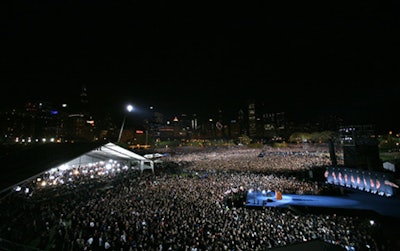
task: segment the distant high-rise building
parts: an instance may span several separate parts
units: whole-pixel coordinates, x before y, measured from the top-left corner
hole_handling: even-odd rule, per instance
[[[82,85],[82,87],[80,95],[80,105],[81,113],[87,115],[89,112],[89,103],[88,94],[87,90],[86,85]]]
[[[248,136],[254,140],[261,141],[267,141],[273,138],[280,138],[281,134],[283,134],[286,127],[285,112],[271,112],[269,108],[262,102],[257,102],[253,100],[249,100],[247,107],[247,112],[245,118],[244,116],[243,124],[246,128],[245,132]],[[237,120],[240,121],[240,119]]]
[[[256,105],[254,101],[252,100],[251,100],[248,105],[248,126],[249,124],[248,132],[248,136],[251,138],[257,137],[257,130],[256,111]]]
[[[229,123],[229,137],[232,139],[236,139],[240,136],[244,134],[247,134],[247,125],[246,120],[245,113],[243,109],[239,109],[239,110],[237,113],[237,118],[235,119],[231,119]]]

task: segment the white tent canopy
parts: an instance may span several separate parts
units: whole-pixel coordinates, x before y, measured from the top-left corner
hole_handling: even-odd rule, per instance
[[[59,177],[68,170],[77,170],[82,168],[83,173],[84,172],[93,167],[104,167],[106,171],[108,168],[119,167],[123,169],[136,169],[142,172],[147,169],[151,170],[154,174],[154,161],[112,143],[107,143],[80,155],[70,160],[66,159],[61,161],[57,161],[47,160],[55,164],[47,164],[47,168],[34,175],[19,181],[18,183],[6,187],[0,191],[0,195],[11,189],[17,189],[21,186],[19,185],[30,184],[32,180],[39,178],[47,177],[51,179],[55,179],[55,177]],[[63,155],[62,151],[56,154],[50,150],[48,154]],[[65,156],[69,156],[66,153]]]
[[[139,168],[142,172],[146,169],[151,169],[154,173],[154,162],[142,156],[131,151],[114,144],[115,143],[108,143],[104,145],[90,151],[76,158],[64,163],[64,166],[79,166],[87,164],[96,162],[114,160],[120,162],[124,162],[128,166],[132,166],[138,163]]]

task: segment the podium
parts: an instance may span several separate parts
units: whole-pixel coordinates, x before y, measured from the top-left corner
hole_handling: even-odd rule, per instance
[[[282,193],[280,191],[276,191],[276,200],[282,200]]]

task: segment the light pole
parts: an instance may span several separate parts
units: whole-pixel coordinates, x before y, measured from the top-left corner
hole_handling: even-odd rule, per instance
[[[126,119],[126,115],[125,113],[123,120],[120,130],[118,138],[118,141],[117,142],[119,143],[121,138],[124,126]],[[133,106],[131,105],[127,105],[126,109],[127,109],[128,112],[131,112],[133,110]]]

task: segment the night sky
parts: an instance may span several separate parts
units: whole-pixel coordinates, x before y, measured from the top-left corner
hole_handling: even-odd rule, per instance
[[[81,87],[86,86],[91,104],[102,110],[118,113],[128,101],[140,107],[152,106],[167,114],[195,113],[207,115],[214,113],[219,108],[232,114],[250,98],[261,102],[272,112],[285,112],[295,120],[309,120],[329,114],[338,115],[355,124],[376,124],[378,128],[400,131],[399,108],[399,44],[399,4],[395,1],[325,1],[316,5],[297,1],[250,3],[208,4],[204,2],[174,3],[167,1],[139,1],[121,4],[114,1],[78,1],[72,4],[67,1],[9,1],[1,4],[0,16],[2,44],[0,78],[2,84],[0,104],[2,108],[21,104],[29,100],[46,100],[56,102],[72,102],[79,98]]]

